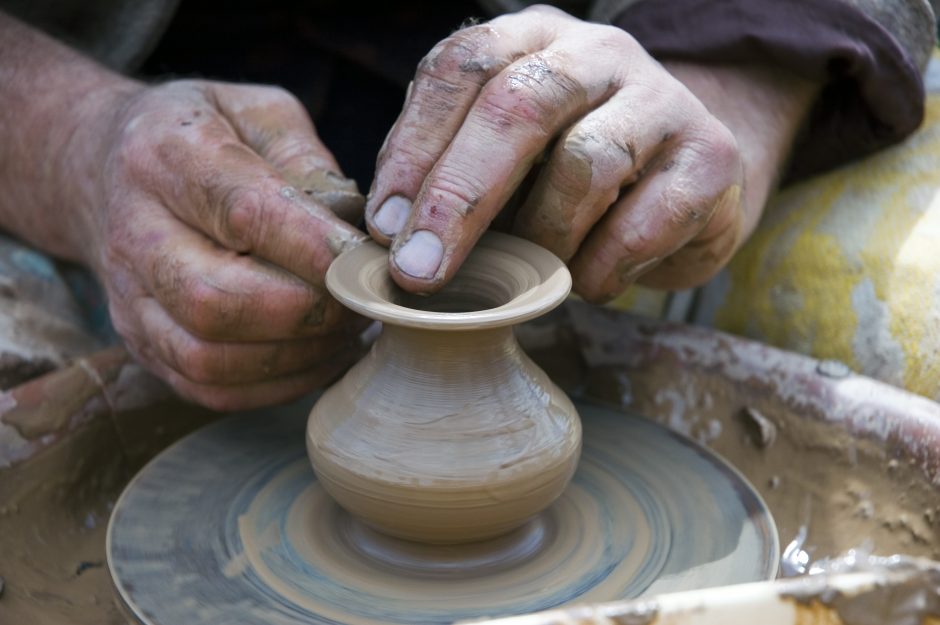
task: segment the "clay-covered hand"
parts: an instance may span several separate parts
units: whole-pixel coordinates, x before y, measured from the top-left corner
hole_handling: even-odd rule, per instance
[[[366,236],[337,215],[358,220],[363,201],[319,139],[300,102],[278,88],[182,81],[141,88],[104,117],[102,149],[94,166],[98,181],[93,219],[96,240],[89,245],[86,258],[107,288],[112,320],[134,355],[184,395],[215,409],[244,408],[287,400],[333,380],[358,354],[358,334],[366,324],[330,298],[323,285],[326,268],[340,251],[363,240]]]
[[[620,28],[584,22],[552,8],[536,7],[459,30],[436,46],[420,64],[402,112],[380,153],[375,181],[366,206],[367,225],[374,238],[391,246],[391,272],[401,287],[418,292],[435,291],[453,275],[483,231],[512,198],[520,205],[511,222],[514,232],[549,248],[571,266],[576,291],[592,301],[614,297],[643,274],[646,282],[665,288],[690,286],[706,280],[725,263],[742,240],[755,197],[742,192],[746,172],[735,136],[697,97]]]

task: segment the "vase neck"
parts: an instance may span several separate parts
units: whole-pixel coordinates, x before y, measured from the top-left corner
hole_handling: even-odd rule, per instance
[[[375,346],[382,356],[410,369],[461,369],[466,367],[495,366],[517,355],[520,350],[511,327],[507,327],[462,331],[442,331],[395,326],[386,324]]]

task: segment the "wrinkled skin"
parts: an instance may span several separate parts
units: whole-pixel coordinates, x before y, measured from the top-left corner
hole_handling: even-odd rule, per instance
[[[335,160],[320,142],[302,106],[290,94],[275,88],[188,81],[141,89],[117,111],[102,158],[95,218],[98,241],[88,249],[97,251],[88,259],[107,289],[112,321],[134,355],[186,396],[216,409],[244,408],[287,400],[333,379],[360,354],[356,337],[366,324],[334,301],[324,288],[324,274],[336,254],[366,237],[315,199],[304,181],[312,176],[341,178]]]
[[[212,408],[230,410],[283,402],[327,384],[362,354],[358,335],[367,323],[331,300],[324,287],[324,272],[338,253],[366,238],[355,228],[362,201],[321,142],[301,105],[282,89],[193,81],[146,86],[115,74],[0,11],[0,208],[0,227],[53,254],[91,266],[105,287],[114,324],[134,356],[185,396]],[[435,291],[451,277],[481,234],[499,215],[519,234],[548,247],[570,264],[577,291],[591,300],[609,299],[637,279],[666,288],[698,284],[720,268],[752,229],[814,90],[771,68],[712,67],[655,61],[623,30],[579,21],[555,9],[537,7],[458,31],[435,47],[420,65],[400,117],[383,147],[365,213],[372,237],[391,246],[391,273],[400,286],[416,292]],[[520,204],[498,215],[516,193]]]
[[[509,216],[513,231],[550,249],[571,266],[576,291],[589,300],[604,301],[617,295],[642,276],[645,283],[666,288],[688,287],[705,281],[725,264],[753,226],[774,177],[795,130],[802,107],[787,111],[783,132],[766,132],[762,140],[775,155],[755,155],[765,171],[752,173],[751,190],[745,188],[746,168],[739,139],[688,87],[647,54],[629,34],[615,27],[583,22],[551,7],[535,7],[460,30],[436,46],[420,64],[401,114],[383,147],[366,209],[368,229],[375,239],[389,245],[393,277],[404,289],[433,293],[451,278],[477,240],[529,176],[517,214]],[[736,79],[747,101],[751,78],[734,77],[724,80],[732,98]],[[692,80],[712,93],[721,85]],[[733,120],[741,111],[729,111]]]

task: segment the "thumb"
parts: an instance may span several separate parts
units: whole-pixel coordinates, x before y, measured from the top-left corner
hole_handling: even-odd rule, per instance
[[[361,220],[365,201],[354,180],[345,178],[333,156],[321,141],[305,108],[295,96],[279,87],[210,83],[216,105],[242,140],[282,175],[288,183],[348,223],[356,224]]]

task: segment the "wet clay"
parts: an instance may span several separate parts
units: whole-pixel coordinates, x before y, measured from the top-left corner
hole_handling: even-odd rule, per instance
[[[0,457],[0,512],[0,579],[4,580],[0,601],[0,623],[40,625],[116,625],[127,622],[115,605],[105,559],[105,531],[114,501],[125,483],[151,455],[176,438],[213,418],[207,413],[179,404],[167,395],[166,389],[116,351],[109,350],[8,393],[0,393]],[[59,407],[70,400],[74,411],[64,419]],[[91,380],[88,370],[93,371],[103,384]],[[76,395],[84,399],[80,407],[73,401]],[[110,394],[112,405],[103,400],[102,394]]]
[[[940,405],[853,373],[841,363],[823,362],[701,328],[653,322],[572,302],[558,318],[546,322],[552,337],[542,336],[534,325],[521,342],[565,389],[629,408],[688,435],[726,457],[748,476],[772,509],[784,544],[805,533],[801,548],[811,561],[866,545],[878,554],[915,554],[940,559],[940,509],[937,498],[940,470]],[[539,352],[537,344],[552,341],[551,353]]]
[[[576,601],[597,601],[772,578],[778,556],[772,518],[737,473],[698,446],[646,420],[588,404],[577,405],[584,419],[584,450],[577,474],[560,498],[536,519],[492,542],[431,546],[387,537],[358,522],[333,502],[308,466],[302,441],[304,416],[231,418],[196,433],[168,450],[137,476],[115,507],[109,538],[109,562],[123,598],[146,624],[273,623],[450,623],[456,619],[527,612]]]
[[[0,575],[6,583],[0,601],[0,622],[14,624],[56,625],[60,623],[117,625],[124,622],[113,604],[104,553],[105,529],[116,491],[132,474],[122,455],[111,450],[120,448],[113,430],[104,420],[86,426],[69,439],[69,444],[60,444],[30,461],[29,465],[6,470],[0,480]]]
[[[940,622],[940,570],[936,561],[899,556],[888,558],[866,556],[853,552],[828,561],[822,570],[808,576],[761,584],[746,584],[712,590],[675,593],[654,599],[579,606],[508,618],[485,621],[486,625],[644,625],[693,625],[707,623],[782,625],[935,625]]]
[[[311,461],[323,487],[347,510],[381,532],[409,540],[434,543],[459,543],[488,539],[513,530],[552,503],[561,494],[575,470],[581,447],[581,425],[571,400],[520,350],[511,326],[560,304],[570,292],[571,280],[563,263],[549,252],[521,239],[491,232],[483,237],[446,289],[427,299],[398,292],[387,271],[388,250],[371,242],[338,257],[327,274],[327,288],[345,305],[385,324],[371,352],[319,399],[311,414],[306,439]]]
[[[101,346],[100,341],[88,332],[81,312],[66,282],[49,258],[0,232],[0,343],[0,389],[7,389],[62,366],[73,358],[93,351]]]
[[[875,554],[905,553],[937,558],[940,535],[936,505],[940,475],[940,407],[922,398],[801,356],[701,328],[661,323],[568,301],[560,310],[517,328],[517,335],[527,352],[560,385],[574,395],[590,396],[648,417],[683,432],[721,452],[749,477],[774,513],[784,544],[808,527],[804,549],[814,561],[868,542]],[[0,501],[9,504],[0,516],[0,576],[6,585],[0,599],[0,622],[46,625],[123,622],[111,600],[112,583],[106,569],[93,564],[105,561],[102,518],[136,467],[180,433],[205,419],[180,404],[158,403],[140,390],[156,384],[151,377],[119,375],[113,411],[101,400],[69,419],[70,427],[27,441],[0,418]],[[120,398],[138,398],[151,409],[128,408]],[[234,553],[219,566],[238,571],[239,561]],[[10,408],[10,394],[0,394],[0,416]],[[746,407],[772,425],[755,425]],[[90,530],[83,525],[90,511],[98,524]],[[304,416],[313,402],[310,398],[296,407]],[[647,618],[650,612],[634,611],[629,618]]]

